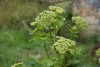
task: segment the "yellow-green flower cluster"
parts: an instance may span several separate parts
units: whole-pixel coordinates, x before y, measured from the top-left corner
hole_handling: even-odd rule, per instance
[[[73,20],[78,28],[82,28],[84,30],[88,29],[86,28],[88,27],[85,19],[79,16],[75,17],[72,17],[72,22]]]
[[[38,27],[42,28],[53,27],[58,28],[62,26],[63,25],[63,21],[64,17],[63,16],[64,10],[62,8],[55,6],[50,6],[49,9],[51,10],[46,10],[39,14],[35,20],[35,22],[32,22],[31,25],[33,26],[37,24]]]
[[[36,22],[32,22],[31,25],[32,26],[36,25],[38,23]]]
[[[100,48],[96,51],[96,54],[99,58],[100,56]],[[100,64],[100,57],[98,60]]]
[[[72,41],[72,40],[61,37],[60,38],[57,42],[56,41],[53,45],[57,51],[61,54],[66,54],[67,50],[68,51],[71,53],[72,53],[74,49],[72,48],[74,48],[76,43],[74,42],[76,41]]]
[[[96,51],[96,55],[99,56],[100,56],[100,48]]]
[[[50,26],[56,21],[55,17],[56,19],[56,13],[52,11],[47,10],[45,11],[44,11],[38,15],[38,17],[34,20],[39,23],[38,24],[38,25],[45,28],[45,27]]]
[[[55,6],[49,6],[49,9],[59,14],[65,13],[64,12],[64,11],[61,7]]]

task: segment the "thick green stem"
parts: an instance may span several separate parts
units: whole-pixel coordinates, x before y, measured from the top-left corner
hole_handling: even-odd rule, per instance
[[[47,57],[50,58],[47,47],[46,48],[46,44],[44,40],[44,47]]]
[[[51,39],[51,44],[53,44],[52,34],[49,26],[50,37]]]
[[[50,37],[51,39],[52,44],[51,42],[52,45],[53,43],[53,41],[54,43],[56,38],[56,30],[53,32],[55,33],[54,37],[54,41],[53,40],[52,35],[50,28],[49,26]],[[60,59],[60,56],[57,51],[55,47],[54,48],[54,49],[59,59]]]

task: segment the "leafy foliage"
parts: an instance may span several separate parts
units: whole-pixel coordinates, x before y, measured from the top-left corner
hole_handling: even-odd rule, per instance
[[[74,67],[79,63],[79,59],[78,59],[80,52],[77,50],[79,50],[76,45],[76,42],[72,40],[71,39],[74,38],[75,38],[76,34],[77,33],[79,28],[83,28],[84,30],[88,27],[86,27],[86,22],[83,18],[79,17],[73,17],[72,19],[75,23],[75,25],[71,27],[70,32],[72,35],[70,39],[62,37],[61,36],[57,36],[57,33],[59,29],[60,28],[64,25],[64,21],[65,21],[64,15],[65,11],[61,8],[56,6],[51,6],[50,5],[49,10],[46,10],[39,14],[35,20],[36,21],[31,23],[31,24],[34,28],[32,32],[33,36],[32,41],[33,39],[33,41],[37,39],[37,40],[41,42],[38,42],[43,44],[42,47],[44,47],[45,51],[47,56],[44,56],[40,61],[36,62],[42,65],[40,66],[47,67]],[[49,51],[52,49],[48,48],[47,49],[47,44],[51,44],[50,45],[49,47],[53,47],[54,50],[56,55],[51,55],[53,56],[52,58],[50,53],[49,55]]]
[[[83,18],[79,16],[75,16],[77,17],[72,17],[72,21],[74,22],[74,26],[71,26],[70,30],[71,38],[72,39],[74,39],[79,36],[76,35],[78,34],[80,29],[87,30],[87,26],[88,28],[86,20]]]
[[[49,10],[46,10],[39,14],[35,20],[36,21],[31,23],[32,26],[36,26],[36,28],[32,31],[34,36],[40,36],[40,39],[45,40],[47,40],[51,38],[51,37],[56,35],[58,30],[64,23],[63,24],[64,19],[63,14],[64,14],[64,10],[62,8],[55,6],[51,6],[50,5]]]
[[[62,8],[55,6],[51,6],[50,5],[49,10],[46,10],[39,14],[35,20],[35,22],[33,22],[30,24],[36,28],[32,31],[33,33],[33,37],[32,41],[33,40],[37,38],[39,38],[43,41],[40,42],[44,42],[44,47],[47,55],[48,56],[48,60],[47,58],[42,64],[45,66],[43,67],[52,67],[50,66],[56,67],[56,65],[58,65],[57,67],[68,67],[74,65],[75,67],[75,64],[79,63],[79,61],[77,57],[78,57],[79,53],[79,52],[76,46],[76,42],[72,40],[70,39],[74,38],[77,36],[78,30],[80,28],[84,29],[84,31],[87,27],[86,22],[83,18],[79,17],[72,17],[72,19],[75,23],[75,25],[71,27],[70,32],[72,35],[71,37],[73,38],[69,39],[67,39],[63,37],[57,36],[57,33],[60,27],[61,28],[64,24],[64,19],[65,19],[63,15],[64,15],[64,10]],[[45,43],[47,43],[51,42],[50,45],[51,43],[51,47],[52,45],[57,55],[56,58],[58,58],[54,61],[54,58],[50,58],[49,55],[47,47],[46,49],[46,45]],[[54,64],[54,63],[56,60],[57,64]]]

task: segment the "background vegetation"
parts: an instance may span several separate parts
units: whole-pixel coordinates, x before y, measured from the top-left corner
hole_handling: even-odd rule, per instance
[[[29,30],[33,28],[30,27],[30,23],[34,21],[35,17],[41,12],[46,9],[47,9],[48,5],[49,5],[48,2],[44,3],[39,0],[0,0],[0,67],[10,67],[14,64],[16,63],[25,62],[26,66],[28,66],[30,64],[35,64],[34,59],[38,60],[42,58],[40,57],[46,55],[43,48],[40,45],[38,41],[31,42],[29,41],[31,38],[30,32]],[[100,47],[100,36],[93,36],[93,37],[89,39],[85,39],[81,37],[77,38],[76,41],[78,42],[78,46],[81,47],[82,52],[81,55],[80,60],[81,58],[81,63],[77,66],[80,67],[99,67],[98,60],[96,59],[99,59],[95,56],[95,52],[97,48],[95,50],[95,47]],[[68,7],[66,7],[66,18],[67,22],[65,22],[66,24],[72,22],[71,19],[72,15],[72,6]],[[67,37],[69,36],[65,34],[69,32],[69,31],[64,30],[68,28],[65,24],[64,27],[61,28],[57,34],[60,35],[65,36],[63,37]],[[71,3],[68,5],[72,5],[72,2],[68,2]],[[23,22],[24,20],[25,24],[24,26]],[[27,28],[28,28],[30,29],[27,30]],[[25,26],[26,25],[28,26]]]

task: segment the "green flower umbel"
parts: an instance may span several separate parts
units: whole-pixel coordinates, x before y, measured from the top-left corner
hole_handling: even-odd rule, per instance
[[[78,28],[82,28],[84,30],[88,29],[86,28],[88,27],[85,19],[79,16],[75,17],[72,17],[72,22],[73,20]]]
[[[65,54],[68,50],[70,53],[74,52],[72,51],[75,46],[76,42],[75,44],[75,41],[72,41],[72,40],[61,37],[60,38],[57,42],[56,41],[53,45],[57,51],[61,54]]]
[[[96,52],[97,56],[100,56],[100,47]]]
[[[99,58],[100,56],[100,48],[96,51],[96,54]],[[98,60],[100,64],[100,57]]]
[[[64,10],[60,7],[55,6],[51,6],[50,5],[49,10],[46,10],[40,13],[35,20],[36,21],[31,23],[32,26],[37,25],[39,29],[40,28],[44,28],[51,27],[54,29],[55,28],[60,28],[63,24],[64,18],[63,13],[64,15]]]
[[[55,6],[49,6],[49,9],[56,12],[56,13],[60,14],[64,13],[64,11],[61,7]]]

